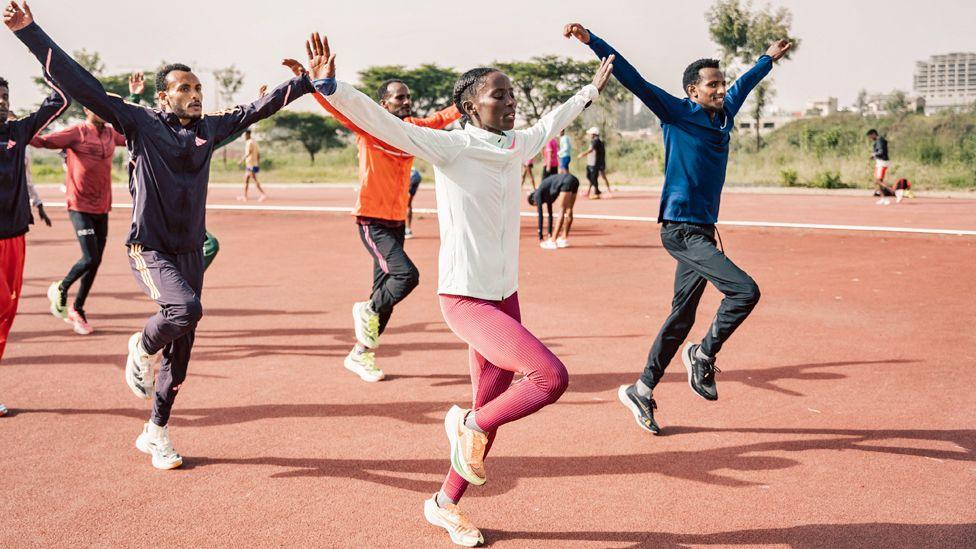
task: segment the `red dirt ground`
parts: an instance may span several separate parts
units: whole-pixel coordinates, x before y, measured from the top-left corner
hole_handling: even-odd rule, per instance
[[[571,387],[558,404],[503,428],[487,464],[488,484],[470,489],[462,504],[492,547],[866,546],[877,547],[971,547],[976,545],[976,333],[973,328],[976,237],[726,227],[721,232],[729,255],[758,280],[764,299],[721,354],[720,401],[708,404],[691,393],[678,360],[656,392],[665,437],[648,436],[616,400],[616,386],[636,379],[653,337],[669,308],[674,266],[651,223],[578,220],[571,248],[550,253],[535,246],[534,220],[524,219],[520,293],[525,324],[562,358],[571,372]],[[445,532],[425,524],[421,502],[437,489],[449,466],[441,419],[451,404],[470,400],[465,347],[446,329],[436,303],[436,220],[423,216],[407,248],[422,272],[421,286],[398,308],[377,357],[389,380],[369,386],[342,368],[341,360],[353,343],[349,309],[354,300],[366,298],[371,267],[348,216],[334,213],[210,212],[209,227],[220,238],[221,252],[207,276],[202,320],[188,380],[174,409],[172,437],[186,464],[177,471],[156,471],[133,444],[149,409],[131,395],[122,378],[126,337],[141,326],[154,307],[137,288],[122,252],[129,210],[113,212],[109,248],[87,308],[97,334],[80,338],[48,314],[45,287],[65,273],[79,253],[66,214],[53,207],[54,228],[36,227],[30,232],[24,298],[0,372],[0,398],[16,412],[0,422],[0,546],[226,546],[451,547]],[[726,194],[722,219],[975,229],[976,201],[932,199],[883,208],[864,198]],[[622,193],[612,201],[581,202],[577,212],[655,216],[658,202],[651,193]],[[269,204],[352,205],[351,189],[273,189]],[[719,301],[709,288],[693,336],[700,337]],[[234,189],[213,189],[213,203],[233,203]],[[432,191],[423,189],[417,205],[432,206]]]

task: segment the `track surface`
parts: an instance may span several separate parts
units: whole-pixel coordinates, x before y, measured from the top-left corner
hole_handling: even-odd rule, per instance
[[[489,484],[469,490],[462,504],[493,547],[863,546],[884,547],[972,547],[976,542],[976,332],[973,328],[976,237],[723,227],[725,250],[761,284],[763,301],[722,352],[718,403],[707,403],[692,394],[677,359],[656,392],[665,437],[643,434],[614,396],[617,386],[636,379],[654,335],[668,312],[674,266],[651,223],[577,220],[572,249],[550,252],[535,247],[534,220],[524,219],[520,293],[525,324],[562,358],[571,372],[571,386],[560,402],[527,419],[503,427],[487,464]],[[126,337],[141,326],[154,307],[135,286],[122,247],[130,211],[119,208],[112,215],[109,249],[87,308],[97,333],[81,338],[48,314],[44,289],[66,271],[79,253],[66,214],[54,208],[54,228],[35,227],[29,235],[25,294],[0,373],[0,396],[16,413],[0,422],[0,546],[214,546],[451,547],[446,534],[422,520],[421,502],[437,489],[449,466],[441,418],[451,404],[470,401],[465,348],[443,324],[436,302],[436,219],[421,217],[407,249],[422,271],[421,286],[397,310],[377,357],[389,380],[367,386],[340,364],[353,342],[349,307],[367,295],[371,268],[348,216],[334,213],[210,212],[208,227],[220,237],[221,251],[205,282],[204,311],[190,372],[171,420],[173,440],[187,463],[179,471],[157,472],[133,446],[149,408],[132,396],[122,379]],[[722,219],[976,229],[976,201],[934,199],[883,208],[865,198],[726,194]],[[612,200],[579,202],[578,213],[655,216],[658,202],[651,193],[621,193]],[[351,206],[351,189],[275,189],[267,204]],[[700,338],[720,299],[710,287],[692,337]],[[211,203],[234,204],[234,190],[217,188]],[[433,192],[424,188],[417,206],[433,206]]]

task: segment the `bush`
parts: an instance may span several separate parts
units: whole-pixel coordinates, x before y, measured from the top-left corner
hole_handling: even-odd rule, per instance
[[[813,186],[818,188],[831,189],[847,188],[847,186],[842,182],[840,173],[835,171],[825,170],[827,171],[820,172],[816,175],[813,181]]]
[[[780,171],[781,184],[782,186],[791,187],[797,186],[798,182],[798,174],[796,170],[792,169],[784,169]]]
[[[917,156],[920,162],[925,165],[934,165],[941,164],[944,157],[944,152],[941,146],[932,140],[920,142],[917,149]]]

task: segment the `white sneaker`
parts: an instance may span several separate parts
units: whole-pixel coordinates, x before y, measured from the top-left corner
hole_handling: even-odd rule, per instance
[[[152,464],[156,469],[167,470],[177,468],[183,464],[183,459],[173,448],[168,431],[168,426],[160,427],[151,422],[144,423],[144,429],[137,439],[135,445],[142,452],[152,456]]]
[[[0,404],[0,417],[7,415],[8,411],[9,411],[7,407],[2,404]]]
[[[373,311],[370,307],[370,302],[358,302],[353,305],[352,313],[357,341],[369,349],[376,349],[379,345],[379,314]]]
[[[456,505],[449,504],[444,508],[439,507],[436,502],[436,494],[431,498],[424,501],[424,515],[427,521],[431,524],[445,529],[453,542],[457,545],[468,547],[474,547],[485,542],[482,534],[460,510]]]
[[[62,292],[60,288],[60,281],[56,281],[50,285],[47,292],[47,296],[50,302],[50,313],[56,318],[71,324],[71,320],[68,319],[68,308],[66,304],[62,305],[65,300],[62,299]]]
[[[556,246],[559,248],[565,248],[569,246],[568,240],[564,238],[560,238],[556,240]]]
[[[377,382],[383,380],[385,376],[384,372],[375,366],[375,354],[369,350],[358,354],[354,348],[344,359],[344,367],[348,370],[358,375],[363,381],[370,382]]]
[[[557,245],[552,239],[548,239],[540,242],[540,248],[548,250],[553,250],[557,249]]]
[[[159,360],[159,353],[152,355],[147,354],[143,349],[141,344],[142,332],[135,332],[128,341],[128,353],[125,371],[125,379],[129,387],[136,396],[142,399],[149,400],[154,392],[154,372],[156,364]]]
[[[67,321],[73,324],[73,331],[79,335],[89,335],[93,333],[93,329],[87,320],[86,315],[83,310],[79,310],[71,306],[68,310],[68,316]]]

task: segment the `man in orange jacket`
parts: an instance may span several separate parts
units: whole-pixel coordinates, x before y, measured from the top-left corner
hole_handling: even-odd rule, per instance
[[[344,366],[369,383],[384,379],[384,372],[376,367],[374,351],[397,303],[403,300],[419,284],[419,271],[404,251],[405,227],[409,198],[409,183],[413,157],[369,135],[336,110],[321,94],[313,94],[317,101],[341,123],[356,135],[359,163],[360,190],[353,214],[356,218],[359,236],[374,262],[372,293],[369,300],[355,303],[352,310],[357,342],[344,361]],[[398,79],[384,81],[377,91],[378,103],[406,123],[441,130],[461,117],[453,105],[426,118],[413,118],[411,92],[406,83]]]

